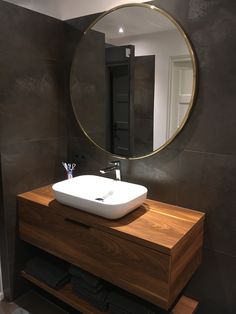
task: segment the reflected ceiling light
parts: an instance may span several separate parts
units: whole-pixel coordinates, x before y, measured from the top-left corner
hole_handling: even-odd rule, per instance
[[[119,33],[124,33],[124,30],[121,26],[119,29]]]

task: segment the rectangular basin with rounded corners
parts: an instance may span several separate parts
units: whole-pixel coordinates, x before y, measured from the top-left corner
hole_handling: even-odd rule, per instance
[[[92,175],[83,175],[56,183],[52,187],[56,200],[61,203],[87,212],[110,219],[117,219],[122,217],[140,206],[145,200],[147,196],[147,188],[143,186],[135,184]]]

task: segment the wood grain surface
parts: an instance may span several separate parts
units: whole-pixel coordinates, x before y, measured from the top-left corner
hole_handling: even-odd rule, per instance
[[[44,283],[35,278],[28,274],[23,271],[22,270],[21,275],[23,277],[32,283],[44,290],[56,297],[62,301],[70,305],[75,309],[83,313],[84,314],[100,314],[105,313],[98,310],[90,304],[84,300],[73,294],[71,284],[68,284],[59,290],[56,290],[50,287]]]
[[[186,296],[182,296],[176,305],[171,312],[171,314],[194,314],[196,311],[199,303],[195,300],[187,297]]]
[[[38,189],[18,195],[18,199],[37,203],[49,207],[54,212],[71,218],[110,233],[119,235],[119,236],[152,248],[157,249],[162,252],[170,255],[177,247],[181,245],[181,242],[189,231],[198,223],[204,219],[204,213],[199,212],[147,199],[143,205],[134,211],[122,218],[117,220],[108,220],[61,204],[55,200],[51,187],[50,186]]]
[[[204,214],[194,211],[150,200],[147,200],[143,206],[119,220],[111,221],[60,204],[53,198],[51,186],[18,195],[19,217],[19,232],[21,239],[86,270],[97,276],[106,280],[144,299],[165,309],[170,308],[201,262],[201,251],[203,239],[203,224]]]
[[[73,293],[71,284],[68,284],[59,290],[56,290],[51,288],[42,282],[28,274],[23,271],[22,270],[21,275],[25,279],[58,298],[62,301],[68,304],[74,308],[74,309],[78,310],[84,314],[100,314],[105,313],[100,311],[95,308],[90,304],[84,300],[80,298]],[[197,301],[192,299],[185,296],[182,296],[174,307],[170,313],[173,314],[194,314],[196,311],[198,305]]]

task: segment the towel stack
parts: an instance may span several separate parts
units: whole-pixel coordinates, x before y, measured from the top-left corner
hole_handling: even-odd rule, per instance
[[[30,314],[30,313],[22,308],[18,308],[11,313],[12,314]]]
[[[72,287],[74,294],[87,301],[93,305],[98,309],[102,311],[106,311],[108,307],[108,303],[107,301],[108,295],[108,291],[105,286],[103,281],[95,276],[77,267],[73,266],[71,266],[69,270],[69,272],[71,275],[71,279]]]
[[[64,268],[57,266],[50,261],[46,259],[39,257],[34,257],[26,263],[25,272],[30,275],[43,282],[49,286],[54,289],[59,289],[65,285],[70,279],[69,273]]]
[[[154,309],[153,309],[151,305],[129,294],[124,292],[124,291],[120,292],[114,291],[109,294],[108,300],[109,304],[109,313],[114,314],[156,314],[159,312]]]

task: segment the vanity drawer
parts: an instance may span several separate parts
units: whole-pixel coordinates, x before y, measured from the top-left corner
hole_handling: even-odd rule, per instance
[[[99,230],[94,227],[84,224],[69,216],[54,213],[44,206],[36,205],[32,208],[32,204],[26,203],[22,203],[19,209],[20,221],[19,225],[20,237],[25,241],[30,243],[90,272],[157,305],[168,308],[168,288],[170,269],[170,256],[138,244],[103,231]]]

